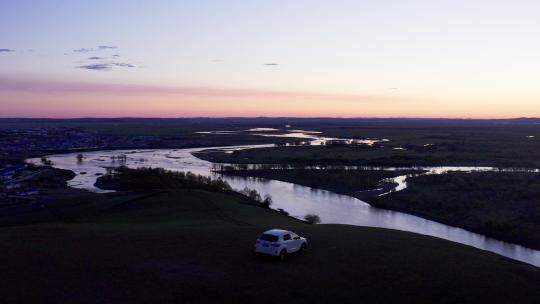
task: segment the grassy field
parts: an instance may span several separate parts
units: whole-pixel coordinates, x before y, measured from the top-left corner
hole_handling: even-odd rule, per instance
[[[440,122],[395,122],[324,125],[306,125],[303,129],[319,131],[325,136],[357,139],[370,138],[389,139],[389,141],[377,143],[374,147],[337,145],[327,146],[299,146],[244,150],[229,154],[216,152],[197,154],[202,158],[216,162],[231,163],[283,164],[294,165],[356,165],[379,166],[433,166],[452,165],[540,168],[540,124],[517,124],[489,122],[482,123],[465,121],[448,123]]]
[[[461,173],[456,172],[448,174],[419,176],[411,178],[408,182],[408,189],[369,201],[372,205],[383,208],[397,210],[414,214],[448,224],[460,227],[502,240],[520,244],[540,250],[540,174],[534,173],[511,173],[489,172]]]
[[[54,206],[57,210],[70,210],[70,216],[53,216],[39,224],[0,228],[0,293],[4,303],[36,302],[43,303],[198,303],[233,302],[354,303],[362,302],[467,303],[489,302],[510,303],[535,303],[540,296],[540,269],[468,247],[434,238],[390,230],[338,225],[308,225],[273,211],[253,206],[236,195],[198,190],[173,190],[175,191],[92,195],[92,199],[72,201],[72,205]],[[308,238],[310,246],[308,254],[291,256],[284,262],[253,256],[253,242],[263,230],[275,227],[291,229]]]

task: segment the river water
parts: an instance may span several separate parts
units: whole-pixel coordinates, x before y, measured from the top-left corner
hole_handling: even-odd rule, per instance
[[[272,208],[286,210],[291,216],[302,218],[307,214],[317,214],[321,218],[321,222],[385,228],[407,231],[436,237],[472,246],[540,267],[540,251],[493,239],[458,228],[399,212],[375,208],[364,202],[355,198],[285,182],[259,178],[222,176],[234,189],[242,189],[246,187],[257,190],[261,195],[268,194],[273,198]],[[99,176],[106,173],[106,167],[124,165],[131,168],[144,167],[157,167],[175,171],[189,171],[201,175],[217,177],[212,171],[216,164],[194,157],[192,153],[210,148],[187,149],[127,150],[85,152],[83,161],[77,160],[77,153],[52,155],[47,157],[54,163],[54,167],[73,171],[77,174],[75,178],[68,182],[71,187],[85,189],[96,192],[107,192],[95,187],[94,183]],[[442,173],[449,170],[462,171],[485,171],[494,169],[487,167],[478,168],[472,167],[423,167],[431,174]],[[252,146],[222,147],[211,148],[216,149],[224,148],[228,150],[252,148],[270,147],[274,145],[254,145]],[[400,190],[406,188],[406,177],[395,178],[399,185],[396,190]],[[126,160],[119,161],[117,155],[127,155]],[[40,159],[30,159],[29,162],[39,163]],[[370,144],[371,140],[365,144]]]

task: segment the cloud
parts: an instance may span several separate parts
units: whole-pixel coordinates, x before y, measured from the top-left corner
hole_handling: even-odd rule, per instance
[[[112,49],[116,49],[119,47],[115,46],[113,46],[101,45],[96,48],[81,48],[73,50],[73,52],[80,53],[86,53],[98,51],[103,50]]]
[[[112,68],[118,67],[131,68],[135,68],[136,66],[132,64],[128,63],[118,62],[108,62],[106,63],[89,64],[87,65],[78,66],[75,68],[78,68],[97,71],[110,71],[114,69]],[[95,57],[98,58],[100,57]]]
[[[90,57],[87,59],[92,60],[98,60],[107,59],[104,57],[99,57],[93,56],[95,57]]]
[[[265,66],[276,66],[279,64],[275,63],[264,63]]]
[[[133,68],[137,66],[128,63],[124,63],[115,62],[111,63],[112,65],[122,67],[124,67]]]
[[[73,50],[73,52],[82,53],[86,53],[95,51],[95,49],[91,48],[81,48]]]
[[[0,51],[0,53],[6,52],[4,53],[13,52],[15,51],[13,49],[1,48]]]
[[[90,70],[101,71],[108,71],[112,70],[112,66],[110,64],[104,63],[101,63],[97,64],[93,64],[78,66],[76,67],[78,68]]]

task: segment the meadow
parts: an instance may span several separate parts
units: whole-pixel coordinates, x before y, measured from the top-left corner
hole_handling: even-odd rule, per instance
[[[2,300],[7,303],[28,302],[53,303],[65,302],[88,303],[114,303],[185,302],[212,303],[216,301],[273,303],[282,301],[303,303],[324,302],[356,303],[360,302],[475,303],[486,301],[488,295],[492,303],[535,303],[539,296],[540,272],[538,268],[466,246],[426,236],[391,230],[341,225],[310,225],[271,210],[255,206],[237,194],[186,188],[120,192],[102,195],[90,194],[39,208],[47,215],[36,221],[0,228],[0,271]],[[253,252],[254,240],[265,230],[276,227],[292,230],[308,238],[309,248],[307,254],[289,256],[284,262],[255,256]]]
[[[359,139],[373,138],[389,140],[376,143],[374,146],[337,144],[322,146],[283,146],[271,148],[243,150],[230,154],[216,152],[200,154],[200,157],[214,162],[231,163],[281,164],[296,165],[351,165],[374,166],[486,166],[501,167],[540,168],[540,124],[534,123],[498,121],[467,121],[403,122],[397,120],[374,123],[370,122],[332,124],[309,124],[298,126],[306,130],[322,132],[322,136]]]
[[[370,200],[371,204],[377,207],[401,211],[417,215],[486,235],[497,239],[519,244],[540,250],[540,173],[521,173],[479,172],[468,173],[460,172],[454,172],[449,174],[420,176],[411,178],[408,183],[408,188],[403,191],[390,194],[386,196]]]

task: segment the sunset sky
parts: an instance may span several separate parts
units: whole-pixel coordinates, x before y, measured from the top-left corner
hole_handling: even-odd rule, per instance
[[[104,117],[279,116],[372,117],[461,117],[465,118],[540,117],[540,1],[455,0],[451,1],[424,0],[334,1],[83,1],[0,1],[0,117]]]

